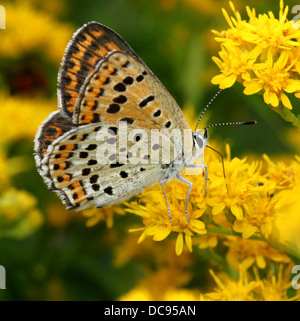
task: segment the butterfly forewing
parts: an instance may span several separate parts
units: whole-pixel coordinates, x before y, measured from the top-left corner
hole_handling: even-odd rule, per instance
[[[110,54],[103,60],[99,64],[96,69],[88,78],[83,86],[78,100],[73,118],[74,123],[113,122],[125,120],[130,124],[148,128],[163,128],[171,130],[175,128],[183,129],[190,128],[180,109],[174,100],[164,87],[144,63],[127,53],[118,51]]]
[[[113,31],[107,27],[96,22],[92,22],[85,25],[76,32],[67,46],[58,78],[59,97],[58,98],[60,107],[65,114],[72,116],[76,100],[78,96],[79,92],[87,77],[95,68],[98,62],[102,60],[110,51],[119,50],[129,53],[135,57],[135,54],[128,44],[118,35]]]

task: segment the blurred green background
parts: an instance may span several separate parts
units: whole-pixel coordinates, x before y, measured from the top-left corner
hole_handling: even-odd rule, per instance
[[[211,29],[222,30],[228,28],[221,11],[223,7],[230,11],[228,1],[208,0],[204,1],[190,0],[90,0],[80,1],[62,0],[46,1],[24,0],[0,2],[6,8],[6,29],[0,30],[0,94],[1,98],[0,135],[0,264],[5,267],[7,275],[6,290],[0,290],[0,300],[115,300],[128,291],[149,271],[154,271],[162,265],[177,264],[186,257],[175,258],[170,262],[160,262],[149,243],[137,244],[137,236],[133,234],[128,240],[128,229],[137,225],[137,218],[129,215],[115,217],[113,228],[107,228],[104,220],[89,228],[85,226],[86,218],[79,214],[65,211],[54,193],[49,192],[36,170],[33,155],[33,139],[38,126],[51,111],[56,109],[56,84],[57,74],[64,49],[73,32],[85,23],[95,21],[105,24],[122,36],[162,82],[182,108],[193,108],[198,115],[218,89],[209,82],[219,71],[210,58],[219,52],[219,44],[214,41]],[[225,143],[230,143],[233,156],[260,156],[264,153],[277,156],[299,153],[299,133],[265,105],[261,96],[244,96],[240,83],[221,93],[205,116],[206,124],[229,121],[258,120],[257,126],[216,127],[210,130],[210,138],[220,146],[220,152],[225,153]],[[279,9],[278,1],[269,0],[255,1],[235,0],[235,5],[245,19],[245,5],[254,6],[258,12],[273,11],[277,16]],[[194,276],[187,286],[205,287],[206,262],[190,253],[193,263],[187,268]],[[154,250],[162,253],[174,250],[157,242]],[[129,248],[133,253],[130,260],[122,261],[121,257]],[[291,99],[296,114],[300,112],[300,107]]]

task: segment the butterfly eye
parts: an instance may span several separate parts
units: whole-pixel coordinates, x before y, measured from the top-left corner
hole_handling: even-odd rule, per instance
[[[197,136],[196,139],[197,144],[201,149],[203,146],[203,139],[201,137]]]
[[[201,148],[202,148],[204,144],[203,145],[203,141],[202,137],[196,134],[194,135],[193,136],[194,140],[198,147]]]

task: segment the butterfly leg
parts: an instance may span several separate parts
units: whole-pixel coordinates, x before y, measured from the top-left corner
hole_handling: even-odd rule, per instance
[[[169,220],[172,221],[171,213],[169,204],[167,196],[163,183],[163,181],[160,182],[160,183],[163,191],[166,202],[167,208],[168,208],[168,212]]]
[[[189,185],[189,189],[185,200],[185,214],[189,224],[190,222],[190,221],[187,210],[187,203],[191,193],[192,189],[193,183],[188,180],[185,178],[179,175],[177,175],[177,179]]]
[[[205,196],[207,196],[207,188],[208,172],[207,167],[206,165],[196,164],[190,164],[185,166],[188,168],[203,168],[201,169],[205,170]]]
[[[205,169],[205,198],[207,195],[207,185],[208,175],[208,171],[207,167],[204,163],[204,154],[202,154],[202,163],[201,167],[203,168],[203,174]]]

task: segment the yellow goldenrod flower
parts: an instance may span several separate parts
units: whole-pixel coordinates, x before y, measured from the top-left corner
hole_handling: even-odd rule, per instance
[[[264,176],[261,180],[263,187],[263,194],[257,195],[253,202],[248,204],[246,218],[242,221],[236,221],[234,227],[236,231],[242,232],[245,237],[248,237],[259,230],[266,238],[271,233],[273,228],[279,229],[279,233],[278,237],[284,240],[292,241],[300,246],[300,242],[296,242],[297,236],[297,227],[299,227],[300,221],[298,218],[297,210],[300,205],[299,199],[300,183],[300,166],[299,157],[287,164],[283,161],[275,162],[271,161],[269,156],[263,155],[267,165]]]
[[[117,267],[123,266],[129,262],[133,260],[138,260],[142,258],[151,256],[155,255],[155,248],[152,243],[150,239],[145,240],[143,243],[137,246],[136,236],[135,238],[131,232],[118,244],[114,252],[114,265]]]
[[[29,99],[10,96],[2,93],[0,96],[1,104],[0,109],[1,113],[0,142],[10,142],[24,138],[32,140],[35,136],[38,127],[41,123],[48,115],[51,112],[57,108],[57,104],[56,101],[52,101],[39,99]]]
[[[288,59],[289,55],[287,51],[283,51],[278,58],[276,62],[273,61],[273,57],[271,51],[268,51],[267,60],[263,63],[256,64],[252,67],[256,77],[251,79],[245,80],[244,84],[245,88],[244,93],[247,95],[251,95],[263,91],[264,101],[268,104],[274,107],[278,107],[280,99],[283,105],[289,109],[292,109],[292,106],[288,97],[284,92],[291,93],[296,92],[300,90],[300,80],[290,78],[290,70],[292,65],[287,64]]]
[[[198,291],[187,289],[176,289],[174,288],[168,289],[160,294],[161,295],[157,297],[153,297],[151,290],[142,286],[137,286],[124,295],[119,298],[119,301],[152,301],[156,300],[161,301],[199,301],[199,295]]]
[[[202,249],[209,248],[213,248],[217,246],[218,244],[218,238],[216,236],[212,235],[203,235],[199,240],[199,248]]]
[[[175,266],[170,266],[165,268],[161,268],[156,272],[147,273],[149,274],[139,282],[137,286],[127,293],[119,298],[119,300],[124,301],[131,300],[144,301],[151,301],[170,300],[172,296],[172,300],[196,300],[200,297],[198,291],[193,291],[180,288],[189,281],[191,277],[191,275],[185,271]]]
[[[50,2],[42,2],[38,0],[22,0],[22,2],[26,2],[30,5],[34,7],[36,7],[54,15],[58,16],[59,14],[63,13],[64,10],[67,10],[66,5],[67,4],[63,2],[58,0],[53,0]]]
[[[247,95],[258,93],[262,94],[266,103],[273,107],[278,107],[281,102],[287,109],[292,109],[291,103],[286,93],[295,93],[298,98],[300,90],[299,70],[300,68],[299,50],[300,42],[300,31],[293,27],[292,21],[287,20],[288,7],[284,7],[283,1],[280,0],[280,5],[279,18],[275,18],[274,13],[256,15],[255,9],[251,9],[247,6],[248,21],[242,19],[240,14],[235,8],[230,0],[230,5],[235,17],[230,17],[226,10],[223,9],[224,16],[230,28],[228,30],[220,32],[213,30],[217,41],[221,43],[221,50],[219,53],[220,58],[213,57],[213,60],[220,69],[221,73],[212,79],[212,83],[219,85],[221,89],[230,87],[237,81],[243,84],[245,88],[244,93]]]
[[[239,279],[232,278],[222,272],[216,274],[211,268],[209,271],[217,286],[213,291],[205,292],[201,292],[197,289],[185,289],[181,287],[187,282],[186,278],[182,278],[178,271],[174,272],[172,268],[162,269],[155,273],[150,274],[139,282],[139,284],[118,299],[124,301],[152,301],[157,300],[162,301],[167,300],[196,301],[200,299],[202,301],[279,301],[298,300],[300,295],[288,296],[287,290],[291,288],[290,275],[291,265],[287,266],[283,271],[283,265],[280,265],[278,271],[274,276],[274,269],[269,271],[266,278],[260,278],[258,270],[254,268],[254,280],[240,265]]]
[[[30,166],[30,158],[28,157],[23,156],[13,157],[7,157],[6,153],[0,146],[0,191],[4,190],[10,186],[11,181],[11,177],[14,175],[27,170]]]
[[[217,276],[212,270],[209,271],[218,287],[212,292],[201,294],[200,299],[204,301],[255,301],[255,296],[253,290],[259,287],[260,282],[254,281],[249,282],[247,276],[245,272],[240,272],[240,278],[238,281],[230,278],[227,276],[221,275]]]
[[[261,53],[261,47],[257,46],[252,52],[244,51],[230,43],[223,43],[222,49],[219,53],[220,58],[214,57],[212,58],[219,68],[222,73],[212,78],[212,84],[219,84],[220,89],[225,89],[230,87],[238,80],[251,80],[251,71],[253,70],[253,66],[257,58]]]
[[[167,291],[166,292],[164,296],[164,301],[199,301],[199,291],[195,290],[187,289],[171,289]]]
[[[277,243],[280,239],[280,235],[276,235],[280,229],[278,221],[282,218],[287,218],[290,212],[290,208],[296,204],[300,188],[299,179],[300,164],[295,161],[289,166],[280,163],[276,166],[265,156],[268,166],[262,171],[261,162],[257,161],[250,163],[245,159],[231,158],[229,146],[226,146],[228,156],[225,162],[226,180],[224,177],[221,164],[215,155],[208,154],[206,158],[209,171],[209,180],[207,186],[207,197],[204,196],[204,181],[202,175],[193,175],[188,177],[194,183],[188,206],[188,210],[191,220],[191,224],[188,223],[184,214],[184,202],[186,195],[186,187],[178,181],[174,180],[166,184],[166,190],[170,203],[172,218],[171,223],[167,214],[167,207],[160,185],[149,188],[139,196],[139,202],[133,201],[124,203],[126,207],[125,211],[135,214],[143,218],[144,227],[130,230],[142,232],[138,240],[139,244],[148,236],[152,236],[154,241],[162,241],[172,234],[176,233],[175,250],[177,255],[182,254],[184,242],[192,252],[192,240],[202,249],[208,247],[215,247],[218,240],[217,236],[228,235],[231,229],[241,234],[242,237],[247,239],[254,235],[266,239],[272,234]],[[258,255],[247,259],[246,264],[253,264],[255,260],[260,268],[265,265],[264,256]],[[277,261],[276,255],[270,250],[272,257],[265,257]],[[207,233],[207,227],[210,234],[205,237],[200,237]],[[284,262],[284,258],[279,255],[280,259]]]
[[[153,301],[153,298],[149,290],[149,289],[146,288],[142,286],[138,286],[128,291],[130,292],[126,293],[119,298],[118,301]]]
[[[23,156],[13,157],[8,157],[6,152],[0,147],[0,191],[4,190],[5,188],[9,187],[11,179],[12,176],[26,170],[30,167],[28,158]]]
[[[207,198],[207,204],[212,207],[212,214],[216,215],[222,212],[226,207],[230,209],[233,215],[238,219],[242,219],[243,217],[244,207],[247,202],[254,194],[259,192],[262,189],[258,185],[261,179],[260,170],[260,162],[254,162],[250,164],[247,163],[245,158],[241,160],[237,158],[230,160],[230,152],[228,144],[226,147],[228,157],[225,163],[226,173],[226,186],[224,182],[223,172],[221,171],[210,173],[212,181],[209,187],[209,192]]]
[[[299,300],[300,294],[289,297],[287,294],[287,290],[291,288],[291,279],[290,281],[291,273],[291,264],[283,271],[283,265],[280,265],[277,275],[278,276],[274,275],[274,271],[270,271],[267,276],[267,277],[261,280],[259,288],[256,289],[257,295],[261,301],[292,301]],[[259,279],[258,272],[257,274],[257,270],[255,274],[257,280]]]
[[[296,195],[297,196],[294,202],[290,203],[287,207],[285,211],[286,215],[280,217],[276,220],[276,224],[279,230],[280,235],[279,236],[281,241],[285,244],[290,244],[295,252],[300,253],[300,236],[299,232],[300,228],[300,197],[299,199],[300,191],[300,184],[298,186],[289,191],[290,196]]]
[[[22,238],[27,236],[33,232],[40,227],[43,221],[42,215],[36,207],[37,202],[36,198],[27,192],[22,190],[17,190],[11,187],[3,192],[0,196],[0,237],[5,237]]]
[[[264,238],[268,238],[274,229],[278,229],[275,223],[278,218],[283,215],[288,215],[285,212],[285,208],[299,197],[293,193],[290,193],[290,191],[282,191],[273,196],[266,193],[262,195],[258,195],[252,198],[251,201],[244,205],[245,211],[245,217],[242,219],[237,219],[234,223],[233,229],[237,232],[242,233],[244,238],[248,238],[257,232],[261,234]]]
[[[280,253],[271,247],[270,245],[263,241],[255,240],[243,239],[232,236],[228,236],[222,244],[226,245],[229,249],[226,256],[228,262],[233,268],[237,270],[241,267],[245,271],[254,264],[256,264],[258,268],[262,269],[266,268],[267,264],[267,260],[270,260],[276,262],[288,263],[291,260],[284,254]]]
[[[260,279],[257,269],[254,269],[255,273],[255,280],[250,281],[248,276],[245,271],[241,269],[240,272],[239,280],[232,279],[222,273],[217,276],[211,269],[210,272],[218,287],[212,292],[201,294],[200,300],[213,301],[278,301],[299,300],[299,294],[289,298],[286,291],[291,288],[290,275],[290,267],[287,267],[284,272],[281,264],[276,278],[273,268],[268,274],[266,278]]]
[[[86,225],[87,227],[91,227],[95,225],[99,222],[102,221],[106,221],[106,224],[108,228],[112,228],[113,224],[114,213],[115,214],[124,215],[125,211],[119,206],[115,205],[111,206],[109,206],[102,208],[93,208],[87,209],[82,212],[82,215],[87,218]]]
[[[186,244],[190,252],[192,252],[192,239],[193,233],[200,234],[206,234],[205,224],[198,219],[204,212],[200,210],[196,210],[192,211],[191,204],[189,204],[188,212],[192,212],[190,216],[190,225],[188,222],[184,214],[184,202],[186,191],[181,193],[178,192],[180,185],[175,181],[171,181],[166,187],[167,194],[171,196],[169,199],[172,216],[172,220],[171,223],[167,214],[168,212],[164,196],[159,186],[157,184],[156,189],[152,188],[150,192],[149,189],[142,194],[141,200],[146,205],[141,205],[136,202],[124,203],[127,207],[125,211],[142,217],[145,227],[139,239],[139,243],[143,241],[146,236],[152,236],[154,241],[163,241],[172,232],[178,233],[175,244],[175,250],[177,255],[182,254],[184,242]],[[169,193],[170,189],[176,189],[178,193]]]
[[[173,268],[175,266],[183,271],[187,271],[193,262],[193,254],[185,250],[180,257],[175,254],[174,247],[174,240],[170,239],[165,240],[162,244],[160,242],[159,251],[157,251],[157,243],[153,242],[150,238],[145,239],[142,243],[137,246],[137,242],[136,237],[133,233],[128,233],[117,246],[114,252],[114,265],[118,267],[122,266],[132,261],[138,262],[142,262],[145,260],[151,260],[155,266],[159,267],[161,266]],[[187,277],[187,283],[189,280]]]
[[[300,186],[300,162],[296,160],[291,162],[288,166],[284,161],[279,161],[276,163],[272,162],[270,158],[266,155],[263,155],[264,160],[266,161],[268,166],[266,176],[267,178],[275,183],[276,189],[291,189],[297,186]]]
[[[4,57],[17,58],[23,54],[43,51],[41,52],[55,62],[60,63],[64,51],[65,45],[69,40],[72,34],[72,30],[71,26],[56,21],[52,15],[45,11],[35,9],[31,4],[24,1],[16,1],[16,3],[5,3],[7,25],[5,31],[1,33],[1,38],[0,55]]]
[[[7,160],[2,151],[1,149],[0,151],[0,183],[1,181],[0,189],[4,188],[9,183],[10,179],[9,175],[7,171]]]

